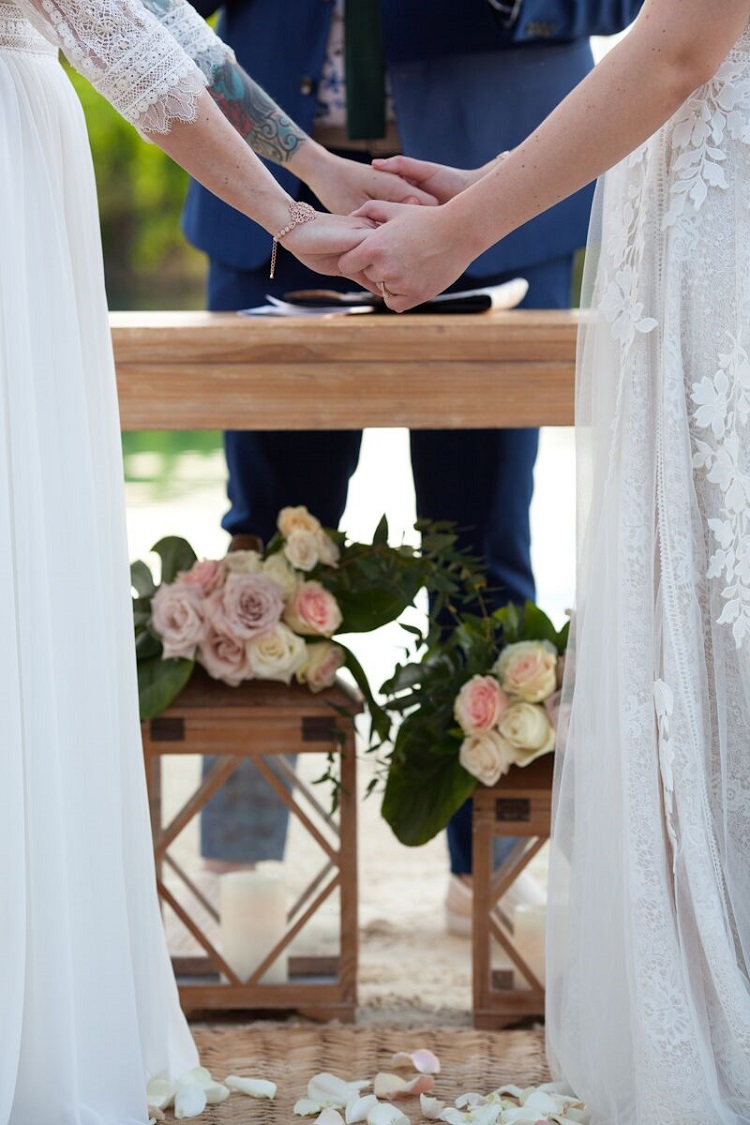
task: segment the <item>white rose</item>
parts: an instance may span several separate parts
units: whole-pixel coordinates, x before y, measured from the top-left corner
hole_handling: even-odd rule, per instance
[[[321,529],[317,535],[319,561],[324,564],[335,567],[338,563],[340,558],[340,551],[338,545]]]
[[[262,566],[262,558],[259,552],[252,550],[229,551],[223,561],[226,570],[233,573],[240,573],[244,574],[255,573],[261,570]]]
[[[557,673],[558,655],[554,646],[546,641],[528,641],[508,645],[502,652],[494,668],[504,691],[529,703],[540,703],[557,689]]]
[[[315,516],[311,515],[305,506],[288,506],[281,510],[277,519],[277,527],[282,536],[287,540],[293,531],[301,530],[314,534],[322,528],[320,522]]]
[[[248,663],[256,678],[279,681],[289,684],[293,676],[306,659],[306,643],[283,623],[279,623],[272,630],[256,640],[249,641],[246,647]]]
[[[505,740],[495,730],[485,730],[467,736],[462,743],[459,754],[459,762],[465,770],[485,785],[492,786],[508,771],[512,763]]]
[[[542,754],[553,750],[555,745],[555,730],[543,706],[524,702],[514,702],[501,717],[498,727],[501,737],[508,745],[513,763],[523,767]]]
[[[287,538],[283,550],[284,554],[293,567],[306,572],[311,571],[317,564],[319,560],[319,539],[316,533],[301,529],[296,529],[291,532]]]
[[[276,552],[263,561],[262,572],[275,583],[279,588],[285,601],[290,598],[300,581],[295,571],[281,552]]]

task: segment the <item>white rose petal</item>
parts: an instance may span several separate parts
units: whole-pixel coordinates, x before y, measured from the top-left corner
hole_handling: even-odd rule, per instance
[[[368,1080],[349,1082],[327,1072],[322,1072],[311,1079],[308,1083],[307,1093],[310,1099],[317,1102],[321,1106],[329,1106],[335,1108],[343,1108],[354,1098],[358,1096],[361,1089],[371,1086]]]
[[[158,1077],[151,1080],[147,1086],[147,1104],[154,1109],[164,1109],[168,1107],[172,1104],[175,1094],[175,1086],[166,1079]]]
[[[378,1103],[378,1099],[374,1093],[360,1097],[354,1098],[346,1105],[345,1112],[345,1117],[346,1125],[355,1125],[359,1122],[366,1121],[369,1113]]]
[[[398,1052],[392,1056],[391,1066],[395,1068],[412,1065],[421,1074],[436,1074],[440,1072],[440,1061],[434,1053],[427,1049],[421,1048],[411,1053]]]
[[[330,1107],[325,1107],[320,1113],[315,1122],[315,1125],[345,1125],[344,1120],[341,1114],[337,1109]]]
[[[301,1098],[294,1104],[293,1111],[295,1115],[304,1116],[313,1116],[319,1113],[322,1107],[319,1102],[308,1098]]]
[[[452,1107],[447,1107],[440,1113],[439,1120],[444,1121],[449,1125],[465,1125],[469,1118],[469,1115],[459,1110]]]
[[[440,1099],[423,1094],[420,1094],[420,1105],[423,1116],[429,1119],[438,1119],[445,1107],[445,1103],[440,1100]]]
[[[469,1092],[460,1095],[456,1098],[454,1103],[456,1108],[461,1109],[470,1108],[479,1105],[487,1104],[487,1097],[476,1092]]]
[[[410,1121],[408,1117],[401,1112],[397,1107],[389,1103],[378,1103],[368,1114],[367,1121],[368,1125],[410,1125]]]
[[[225,1078],[224,1083],[230,1090],[235,1090],[254,1098],[263,1099],[274,1099],[277,1091],[277,1085],[270,1080],[259,1079],[230,1075]]]
[[[177,1084],[175,1095],[174,1110],[176,1119],[182,1119],[196,1117],[203,1113],[207,1103],[206,1092],[202,1085],[196,1081],[181,1082]]]
[[[547,1093],[537,1089],[530,1094],[522,1103],[524,1108],[532,1110],[539,1116],[545,1115],[556,1112],[563,1108],[558,1102]]]

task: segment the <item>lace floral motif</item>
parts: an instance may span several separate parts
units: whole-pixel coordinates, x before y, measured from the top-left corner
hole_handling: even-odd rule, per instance
[[[673,165],[674,182],[671,187],[669,208],[664,219],[665,228],[674,225],[686,210],[698,211],[706,200],[710,187],[726,189],[728,185],[724,167],[726,152],[723,146],[725,137],[750,144],[750,122],[746,108],[750,100],[750,81],[746,65],[729,60],[719,70],[711,82],[698,89],[684,104],[672,121],[672,149],[677,155]]]
[[[18,7],[46,38],[60,46],[70,63],[92,83],[124,117],[145,132],[168,132],[172,120],[195,121],[197,98],[207,82],[204,74],[176,40],[138,0],[17,0]],[[164,19],[176,8],[184,4],[184,0],[171,0],[165,7]]]
[[[646,247],[643,228],[639,221],[646,184],[641,168],[646,150],[644,146],[628,158],[623,167],[623,173],[629,177],[621,220],[611,233],[608,246],[610,264],[604,279],[601,299],[598,303],[600,313],[610,324],[614,338],[620,342],[625,351],[631,347],[637,334],[647,334],[657,327],[657,320],[644,314],[644,305],[637,292],[638,268]]]
[[[723,506],[717,516],[707,521],[717,547],[709,563],[708,578],[721,579],[725,583],[721,593],[725,604],[718,624],[730,624],[738,648],[750,633],[750,476],[745,470],[740,430],[746,427],[750,416],[750,357],[737,338],[732,338],[730,350],[720,356],[719,368],[711,378],[707,376],[693,386],[691,399],[698,406],[693,415],[697,428],[708,431],[714,441],[695,439],[694,468],[705,471],[708,481],[718,486],[723,499]]]

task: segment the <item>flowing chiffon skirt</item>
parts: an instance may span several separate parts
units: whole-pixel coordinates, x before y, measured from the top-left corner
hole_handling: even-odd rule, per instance
[[[52,50],[10,4],[0,4],[0,642],[0,689],[2,700],[0,815],[0,1125],[140,1125],[147,1121],[145,1088],[148,1077],[165,1072],[176,1076],[196,1065],[195,1049],[179,1007],[158,910],[139,731],[117,402],[105,297],[93,175],[80,105]]]
[[[750,242],[750,35],[746,31],[714,79],[694,93],[667,126],[599,183],[588,255],[590,304],[580,342],[577,390],[577,457],[579,481],[578,596],[556,773],[547,955],[548,1050],[553,1068],[589,1105],[595,1125],[739,1125],[750,1121]]]

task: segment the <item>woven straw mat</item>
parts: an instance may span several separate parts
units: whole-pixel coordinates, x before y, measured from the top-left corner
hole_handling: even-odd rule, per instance
[[[255,1024],[218,1026],[199,1024],[192,1026],[202,1062],[219,1081],[231,1074],[269,1079],[279,1086],[274,1101],[254,1099],[235,1091],[222,1105],[208,1107],[199,1120],[200,1125],[275,1125],[281,1122],[300,1125],[313,1120],[293,1116],[295,1100],[306,1095],[307,1081],[324,1070],[350,1081],[372,1079],[378,1071],[389,1071],[392,1054],[400,1050],[411,1052],[422,1046],[436,1053],[442,1065],[432,1094],[451,1104],[458,1095],[471,1090],[487,1092],[509,1081],[525,1086],[550,1080],[544,1057],[544,1034],[542,1030],[523,1030],[484,1032],[458,1028],[409,1030],[398,1028],[335,1025],[301,1026]],[[415,1124],[422,1121],[418,1098],[400,1099],[397,1103]],[[167,1120],[172,1121],[172,1112],[167,1110]]]

